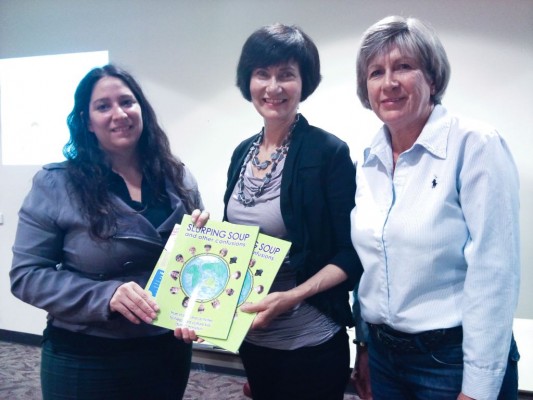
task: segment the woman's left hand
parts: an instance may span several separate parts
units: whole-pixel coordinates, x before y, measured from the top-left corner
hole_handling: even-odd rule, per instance
[[[204,210],[202,211],[198,209],[195,209],[191,214],[191,218],[196,227],[200,228],[204,226],[206,224],[210,217],[210,213],[208,211]]]
[[[256,304],[248,303],[243,304],[240,308],[241,311],[249,313],[258,312],[252,324],[251,329],[259,329],[267,327],[274,318],[283,313],[293,308],[300,301],[289,293],[291,292],[274,292],[269,294],[262,300]]]
[[[196,342],[200,343],[204,341],[203,339],[198,337],[195,332],[194,330],[187,328],[176,328],[174,331],[174,336],[178,339],[184,341],[185,343],[189,343]]]
[[[305,299],[339,284],[347,279],[346,273],[334,264],[328,264],[305,282],[285,292],[274,292],[270,293],[262,300],[256,304],[248,303],[240,307],[241,311],[249,313],[258,312],[252,324],[251,329],[259,329],[267,327],[275,317],[293,308],[298,304],[304,301]]]

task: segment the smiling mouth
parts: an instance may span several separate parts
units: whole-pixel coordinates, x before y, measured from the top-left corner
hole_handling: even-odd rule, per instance
[[[112,128],[112,131],[115,132],[126,132],[130,130],[131,130],[131,125],[126,125],[128,126],[124,126]]]
[[[405,99],[402,97],[398,97],[396,98],[388,98],[381,101],[381,103],[386,104],[393,104],[401,101]]]
[[[285,102],[287,100],[283,99],[270,99],[267,98],[263,99],[263,101],[268,104],[275,105],[281,104]]]

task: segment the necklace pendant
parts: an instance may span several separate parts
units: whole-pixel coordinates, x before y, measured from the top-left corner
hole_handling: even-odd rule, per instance
[[[237,200],[246,207],[252,207],[254,204],[254,197],[248,198],[247,199],[243,191],[239,191],[237,195]]]
[[[267,173],[263,179],[263,187],[271,182],[272,177],[271,173]]]
[[[273,161],[279,162],[283,160],[285,152],[279,152],[277,153],[273,153],[271,157]]]
[[[266,169],[271,163],[271,161],[267,161],[269,160],[263,162],[257,167],[260,169]]]
[[[267,160],[263,162],[260,162],[258,158],[256,157],[257,156],[253,157],[252,163],[257,169],[262,170],[266,169],[271,163],[271,161]]]

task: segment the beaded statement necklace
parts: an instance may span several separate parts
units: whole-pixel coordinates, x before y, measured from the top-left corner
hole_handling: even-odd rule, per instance
[[[255,204],[255,198],[260,197],[263,193],[266,186],[272,181],[272,175],[276,170],[277,165],[284,159],[287,154],[292,136],[292,133],[299,119],[299,114],[297,114],[295,120],[289,129],[288,135],[283,142],[280,147],[276,148],[275,152],[271,153],[270,159],[262,162],[258,160],[259,149],[264,137],[264,126],[255,142],[254,140],[241,168],[237,185],[238,192],[237,194],[237,198],[240,203],[246,207],[253,207]],[[252,192],[251,197],[246,197],[244,190],[245,186],[244,181],[244,176],[248,162],[251,162],[253,166],[262,171],[272,165],[271,170],[264,176],[260,185],[249,189]]]

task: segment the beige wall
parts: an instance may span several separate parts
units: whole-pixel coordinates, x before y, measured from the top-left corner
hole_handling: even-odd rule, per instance
[[[221,218],[225,173],[232,149],[241,139],[261,129],[261,121],[251,105],[241,98],[234,84],[234,72],[238,55],[245,38],[259,26],[275,22],[298,24],[315,40],[321,53],[323,81],[317,92],[301,105],[301,110],[311,122],[334,133],[349,143],[355,161],[380,124],[372,113],[362,108],[355,94],[355,55],[362,32],[372,23],[389,14],[413,15],[431,22],[437,30],[448,52],[452,67],[452,79],[443,103],[452,111],[483,119],[496,126],[507,140],[514,154],[521,175],[522,287],[517,317],[533,319],[533,272],[529,265],[533,260],[533,201],[533,70],[533,2],[529,0],[468,0],[412,1],[314,0],[197,0],[193,1],[177,0],[93,0],[88,2],[67,0],[0,0],[0,58],[19,57],[84,51],[109,50],[111,61],[128,69],[139,79],[171,139],[173,149],[189,166],[197,177],[207,207],[215,218]],[[0,212],[5,218],[0,228],[0,329],[41,334],[44,323],[44,313],[22,303],[11,296],[7,276],[11,260],[11,249],[16,227],[16,213],[38,167],[9,167],[0,165]]]

